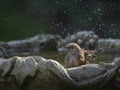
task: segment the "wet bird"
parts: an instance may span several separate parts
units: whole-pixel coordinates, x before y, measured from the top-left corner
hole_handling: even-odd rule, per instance
[[[89,50],[82,49],[78,44],[74,43],[69,43],[66,47],[68,51],[66,56],[65,57],[64,64],[65,62],[65,67],[67,68],[79,66],[84,65],[89,63],[86,59],[87,56],[93,57],[95,61],[96,56],[93,54],[92,55],[93,51]]]

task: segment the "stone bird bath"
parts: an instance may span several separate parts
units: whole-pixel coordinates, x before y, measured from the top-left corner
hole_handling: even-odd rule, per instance
[[[8,59],[0,58],[0,90],[96,90],[100,89],[104,90],[108,89],[115,90],[120,89],[120,59],[119,57],[114,59],[112,63],[102,63],[102,62],[99,64],[89,64],[77,67],[71,68],[64,68],[61,64],[54,60],[50,59],[46,59],[42,57],[38,56],[34,56],[22,57],[15,56],[13,57]]]

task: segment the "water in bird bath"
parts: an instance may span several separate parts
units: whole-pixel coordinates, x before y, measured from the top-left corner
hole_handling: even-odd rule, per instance
[[[47,52],[40,52],[39,55],[46,58],[53,59],[59,62],[63,65],[64,63],[64,57],[65,59],[66,52],[60,52],[54,51],[50,52],[51,51]],[[92,63],[106,62],[112,62],[115,57],[119,57],[120,55],[117,53],[112,54],[114,53],[102,53],[98,54],[97,52],[96,56],[96,60],[94,61],[89,59],[89,62]]]

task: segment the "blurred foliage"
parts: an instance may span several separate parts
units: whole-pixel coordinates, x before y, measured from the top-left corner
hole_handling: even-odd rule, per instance
[[[92,30],[102,38],[120,38],[120,27],[119,23],[120,19],[120,0],[0,0],[0,41],[6,41],[16,39],[21,39],[33,36],[37,34],[46,33],[60,34],[64,37],[75,32],[85,30]]]

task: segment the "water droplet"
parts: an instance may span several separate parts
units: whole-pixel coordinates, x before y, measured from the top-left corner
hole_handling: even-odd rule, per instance
[[[4,20],[7,21],[8,20],[6,16]]]

